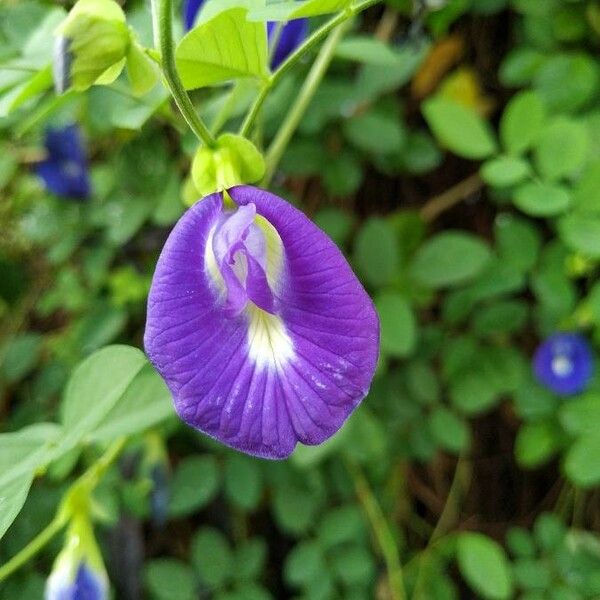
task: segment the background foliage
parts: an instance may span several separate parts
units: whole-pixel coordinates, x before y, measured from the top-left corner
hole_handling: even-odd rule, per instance
[[[365,12],[336,48],[335,59],[287,149],[271,188],[299,205],[338,243],[373,297],[382,322],[381,359],[370,394],[343,429],[324,446],[299,448],[288,462],[271,464],[232,452],[181,424],[174,416],[165,386],[138,351],[117,344],[142,345],[146,295],[156,259],[170,228],[185,209],[194,141],[160,84],[144,97],[134,98],[123,76],[109,87],[92,87],[85,94],[38,95],[34,73],[52,52],[52,32],[66,14],[58,3],[27,0],[0,7],[0,317],[0,490],[0,534],[7,529],[32,487],[22,510],[0,543],[0,560],[8,560],[52,519],[64,490],[98,455],[98,447],[121,435],[133,435],[120,462],[111,468],[93,495],[99,537],[116,598],[255,600],[271,598],[336,599],[391,598],[390,581],[401,579],[408,597],[429,600],[477,597],[569,600],[600,597],[600,552],[598,498],[600,479],[600,381],[596,376],[585,393],[564,399],[543,388],[532,376],[530,358],[539,340],[559,329],[583,329],[596,345],[600,340],[600,101],[600,4],[594,0],[462,0],[418,3],[390,0]],[[70,203],[47,193],[29,167],[40,158],[45,125],[79,121],[90,150],[93,197],[88,203]],[[38,598],[61,542],[57,537],[33,562],[0,585],[1,598]],[[264,141],[273,138],[310,65],[306,61],[288,73],[267,100],[260,130]],[[219,120],[229,91],[220,87],[201,90],[193,96],[209,124]],[[151,46],[151,18],[145,3],[128,0],[123,8],[141,43]],[[256,89],[241,81],[227,122],[237,126]],[[121,364],[108,381],[89,376],[104,361]],[[188,38],[191,55],[204,55]]]

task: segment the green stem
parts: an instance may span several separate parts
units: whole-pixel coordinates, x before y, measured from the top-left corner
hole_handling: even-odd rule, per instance
[[[0,567],[0,583],[32,558],[63,529],[70,519],[70,501],[78,494],[85,490],[87,494],[91,493],[107,470],[124,448],[126,438],[121,438],[108,448],[106,452],[83,474],[71,485],[52,520],[35,538],[5,564]]]
[[[418,563],[417,572],[414,588],[413,598],[417,599],[421,597],[421,590],[423,583],[423,574],[428,561],[431,555],[430,551],[436,544],[449,530],[458,517],[460,500],[468,489],[471,478],[471,463],[461,454],[458,459],[453,478],[446,500],[444,507],[433,531],[430,536],[427,546],[419,555],[421,557]]]
[[[279,67],[264,83],[240,130],[240,134],[247,137],[262,106],[269,92],[281,79],[302,57],[319,43],[333,30],[340,25],[371,6],[382,0],[362,0],[356,4],[348,7],[333,17],[311,35],[293,52],[283,61]]]
[[[346,465],[354,483],[357,496],[368,518],[380,548],[386,567],[392,600],[405,600],[406,596],[404,585],[402,568],[396,543],[380,506],[358,464],[348,458]]]
[[[48,525],[26,546],[0,568],[0,582],[4,580],[11,574],[25,564],[32,558],[63,529],[67,522],[66,514],[62,511],[59,511]]]
[[[262,182],[263,188],[268,185],[287,146],[319,86],[332,60],[335,49],[345,32],[347,23],[343,23],[334,29],[322,47],[318,56],[311,68],[295,102],[292,106],[268,150],[266,156],[267,170]]]
[[[183,85],[177,72],[173,47],[172,30],[172,13],[171,0],[152,0],[153,12],[153,22],[158,26],[158,33],[154,35],[158,38],[162,61],[162,69],[170,91],[182,115],[199,140],[209,147],[215,147],[215,140],[210,131],[196,112],[192,102]],[[158,2],[158,11],[156,5]]]
[[[274,79],[273,76],[265,81],[259,92],[259,93],[246,116],[239,131],[239,134],[245,137],[249,137],[250,133],[265,100],[272,88]]]

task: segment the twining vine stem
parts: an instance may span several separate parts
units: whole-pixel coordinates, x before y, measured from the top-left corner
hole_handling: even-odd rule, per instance
[[[350,6],[333,17],[311,35],[294,51],[283,61],[279,67],[263,84],[239,131],[240,135],[248,137],[265,100],[271,90],[292,67],[308,52],[320,42],[333,30],[337,27],[371,6],[376,4],[382,0],[363,0],[355,4]]]
[[[172,11],[171,0],[152,0],[153,22],[158,31],[155,35],[155,41],[158,41],[161,57],[161,63],[163,72],[170,91],[181,113],[189,126],[201,142],[210,147],[214,147],[216,143],[215,139],[208,128],[197,113],[191,100],[181,81],[177,72],[173,47],[172,26]]]
[[[71,485],[51,522],[26,546],[8,561],[0,567],[0,582],[4,580],[15,571],[25,564],[34,556],[66,526],[70,518],[71,507],[69,502],[75,494],[82,492],[88,494],[92,492],[108,469],[120,454],[126,444],[126,438],[121,438],[112,444],[98,460]]]
[[[271,144],[266,155],[267,170],[262,182],[264,188],[268,185],[287,146],[319,86],[333,58],[336,46],[343,36],[348,23],[342,23],[330,33],[311,69],[292,107],[288,113]]]
[[[386,567],[388,577],[390,597],[394,600],[406,600],[403,576],[403,572],[396,543],[382,510],[369,485],[367,480],[360,467],[356,462],[350,459],[346,459],[346,466],[353,480],[357,497],[370,523],[380,548]]]

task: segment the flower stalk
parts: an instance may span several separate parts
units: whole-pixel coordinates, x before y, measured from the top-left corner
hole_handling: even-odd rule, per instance
[[[153,22],[158,30],[155,34],[155,41],[158,41],[161,57],[162,70],[170,92],[186,122],[201,142],[211,148],[215,146],[216,140],[195,109],[192,102],[179,77],[176,67],[173,45],[172,28],[172,11],[171,0],[152,0]]]

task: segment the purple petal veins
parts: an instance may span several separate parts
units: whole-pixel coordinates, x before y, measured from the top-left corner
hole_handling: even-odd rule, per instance
[[[241,186],[230,189],[235,209],[225,209],[220,193],[208,196],[186,212],[169,236],[157,265],[149,297],[145,342],[146,351],[172,392],[177,412],[186,422],[230,446],[253,455],[269,458],[286,458],[298,442],[317,445],[335,433],[367,393],[375,370],[379,340],[379,322],[371,301],[335,244],[302,213],[275,195],[253,187]]]
[[[545,386],[556,393],[562,395],[572,395],[584,391],[587,387],[593,375],[594,366],[592,351],[585,337],[577,333],[558,333],[546,338],[536,351],[533,362],[534,372],[538,380]]]

